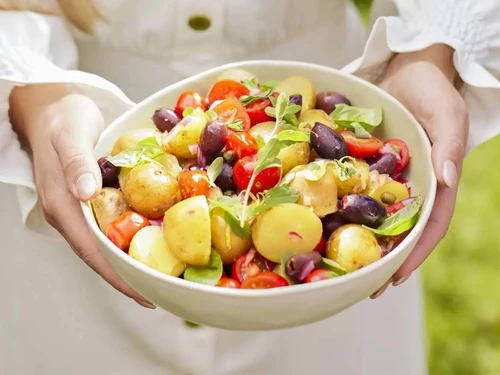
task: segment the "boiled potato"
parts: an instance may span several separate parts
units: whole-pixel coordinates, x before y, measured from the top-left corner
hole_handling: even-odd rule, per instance
[[[149,218],[153,219],[162,217],[165,211],[177,202],[179,189],[177,180],[170,175],[166,173],[163,167],[156,163],[140,164],[130,170],[123,182],[122,190],[126,200],[133,210]]]
[[[299,118],[299,123],[308,123],[312,128],[316,122],[320,122],[338,132],[339,128],[327,114],[323,110],[317,109],[311,109],[306,111],[302,111]]]
[[[300,196],[297,203],[304,206],[309,207],[313,210],[316,215],[323,217],[329,214],[337,211],[337,205],[338,201],[337,196],[337,187],[335,178],[334,167],[330,165],[327,165],[325,174],[318,181],[311,181],[306,179],[307,173],[307,166],[299,166],[295,168],[290,172],[293,176],[293,180],[287,185],[294,188],[300,192]]]
[[[369,174],[369,179],[367,187],[363,192],[381,203],[385,205],[397,203],[409,198],[409,193],[407,187],[403,184],[389,178],[389,176],[385,174],[380,174],[376,171],[371,171]]]
[[[258,216],[252,227],[252,240],[257,251],[266,258],[274,262],[279,263],[284,253],[288,251],[293,255],[312,251],[320,241],[322,234],[322,225],[321,221],[310,208],[294,203],[289,203],[274,207]]]
[[[132,239],[129,249],[129,255],[133,258],[150,267],[163,273],[177,277],[181,275],[186,268],[186,264],[177,258],[169,248],[164,238],[162,230],[159,226],[147,226],[138,231]]]
[[[136,146],[138,142],[142,140],[150,137],[155,136],[156,130],[153,128],[139,128],[127,132],[122,135],[114,144],[111,152],[111,156],[114,156],[127,149]]]
[[[253,74],[247,71],[240,69],[230,69],[222,73],[217,77],[216,81],[226,80],[227,79],[236,81],[240,83],[244,83],[242,82],[247,81],[257,78]]]
[[[224,219],[224,211],[220,209],[215,209],[211,215],[211,231],[212,245],[217,251],[219,253],[224,264],[231,264],[239,257],[249,250],[252,244],[251,242],[251,238],[243,239],[237,236],[232,232],[231,228]]]
[[[283,175],[287,173],[293,168],[299,165],[307,164],[309,159],[310,147],[309,143],[305,142],[297,142],[280,150],[280,151],[277,157],[282,163],[282,167]],[[276,122],[265,122],[255,125],[248,131],[254,138],[261,137],[265,142],[269,139]]]
[[[284,92],[291,96],[291,95],[300,94],[302,97],[302,110],[306,111],[315,107],[316,99],[316,95],[314,87],[309,79],[302,76],[292,76],[280,82],[274,87],[273,91],[279,93]]]
[[[166,172],[172,176],[172,177],[177,178],[180,173],[182,169],[177,158],[174,155],[166,153],[155,158],[154,160],[158,162],[164,167]]]
[[[163,221],[163,227],[164,237],[168,246],[177,258],[188,264],[198,266],[205,266],[209,264],[211,251],[211,234],[209,210],[207,201],[204,196],[195,196],[182,201],[171,207],[165,214]]]
[[[373,232],[359,225],[352,224],[348,224],[340,227],[332,233],[328,241],[326,251],[326,257],[336,262],[350,272],[357,270],[374,262],[382,257],[382,251]]]
[[[96,198],[91,201],[91,205],[98,225],[101,230],[104,234],[109,223],[120,217],[123,212],[130,210],[130,208],[122,192],[116,188],[104,187]]]
[[[174,127],[164,138],[162,144],[163,149],[168,153],[170,153],[180,158],[184,158],[186,159],[193,158],[193,155],[189,149],[189,146],[198,144],[200,141],[202,131],[207,122],[207,118],[204,112],[201,108],[196,108],[193,112]]]
[[[357,171],[354,175],[347,179],[342,180],[339,165],[335,166],[335,177],[337,184],[338,192],[338,196],[342,197],[349,194],[356,193],[361,193],[367,187],[369,179],[370,169],[369,165],[362,159],[348,159],[344,161],[351,163],[355,167]]]

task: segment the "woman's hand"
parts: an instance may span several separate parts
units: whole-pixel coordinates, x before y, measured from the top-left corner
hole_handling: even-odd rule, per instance
[[[19,135],[27,141],[33,153],[35,177],[38,194],[47,221],[60,232],[80,258],[112,286],[145,307],[154,308],[154,306],[137,293],[120,278],[101,253],[85,221],[79,202],[91,199],[99,193],[101,186],[101,173],[91,152],[104,126],[102,115],[95,103],[87,97],[75,92],[71,86],[50,84],[19,87],[13,90],[10,99],[10,115],[15,128]]]
[[[396,273],[372,298],[380,297],[391,281],[395,287],[406,281],[414,270],[419,267],[446,234],[454,211],[457,194],[457,187],[461,173],[468,133],[468,114],[464,100],[454,86],[457,74],[452,61],[453,52],[448,46],[436,45],[422,51],[398,55],[391,61],[383,81],[380,86],[396,98],[409,109],[426,131],[432,143],[432,159],[436,175],[439,183],[434,207],[427,225],[417,245],[406,261]]]

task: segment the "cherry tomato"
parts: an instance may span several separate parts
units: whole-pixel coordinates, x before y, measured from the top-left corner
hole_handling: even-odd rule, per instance
[[[273,270],[274,266],[272,262],[263,257],[258,253],[254,251],[250,251],[245,254],[239,257],[233,264],[231,274],[232,278],[241,283],[250,277],[255,275],[261,272]]]
[[[367,158],[376,155],[379,150],[383,147],[384,143],[376,137],[366,138],[358,138],[356,137],[348,131],[342,131],[341,134],[345,141],[348,149],[349,155],[356,158]]]
[[[253,102],[246,106],[246,110],[249,116],[251,121],[251,125],[253,126],[260,123],[268,121],[274,121],[274,118],[269,116],[264,110],[268,107],[273,107],[271,102],[268,98],[264,98]]]
[[[178,116],[182,117],[182,114],[185,109],[190,107],[194,109],[199,108],[206,112],[207,108],[205,101],[201,95],[195,91],[190,90],[182,93],[179,97],[176,104],[175,111]]]
[[[249,133],[243,132],[237,132],[228,136],[226,143],[226,150],[235,152],[238,159],[248,156],[256,155],[258,151],[258,146],[256,141]]]
[[[240,288],[241,284],[240,282],[232,278],[224,277],[222,277],[218,283],[215,285],[219,287],[232,288]]]
[[[254,170],[255,163],[257,159],[256,155],[248,156],[241,159],[236,162],[233,168],[233,179],[237,187],[242,190],[247,188]],[[281,168],[277,167],[270,167],[258,173],[250,190],[254,194],[256,194],[272,188],[279,183],[281,176]]]
[[[125,251],[127,250],[135,234],[144,227],[149,225],[148,219],[141,215],[132,211],[126,211],[121,216],[110,223],[106,229],[106,235],[116,246]]]
[[[186,199],[192,197],[200,195],[205,195],[209,192],[210,188],[210,184],[208,178],[207,172],[203,170],[183,170],[179,175],[178,179],[179,187],[182,199]]]
[[[250,277],[241,284],[241,289],[266,289],[280,287],[288,286],[289,285],[286,279],[275,273],[266,271]]]
[[[305,283],[308,283],[315,282],[332,278],[336,276],[335,273],[332,272],[326,269],[317,269],[313,271],[306,277]]]
[[[410,153],[408,147],[404,141],[399,139],[390,139],[385,142],[386,145],[390,145],[400,156],[400,160],[397,161],[395,169],[393,175],[395,175],[402,171],[407,165],[410,159]]]
[[[399,203],[396,203],[386,206],[386,210],[387,214],[388,217],[392,215],[403,208],[404,206],[401,202],[397,202]]]
[[[243,131],[247,132],[251,126],[251,122],[249,116],[246,111],[244,107],[237,99],[233,98],[228,98],[214,107],[213,111],[217,113],[219,121],[226,123],[233,118],[233,121],[241,120],[243,123]]]
[[[317,245],[314,250],[314,251],[318,252],[323,255],[325,252],[327,244],[327,242],[323,236],[322,236],[319,243]]]
[[[207,96],[210,104],[212,104],[218,100],[224,100],[231,97],[238,99],[243,96],[250,94],[248,87],[236,81],[230,79],[227,79],[216,82],[211,88]]]

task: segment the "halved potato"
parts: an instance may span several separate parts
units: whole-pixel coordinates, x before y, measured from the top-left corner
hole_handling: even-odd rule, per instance
[[[165,213],[163,221],[163,229],[164,237],[168,246],[177,258],[188,264],[198,266],[204,266],[209,265],[211,249],[211,237],[210,218],[208,204],[205,196],[195,196],[182,201],[174,205]]]
[[[155,136],[156,129],[152,128],[139,128],[127,132],[122,135],[114,144],[111,152],[111,156],[114,156],[127,149],[136,146],[138,142],[146,138],[150,137]]]
[[[338,132],[339,128],[329,116],[323,110],[317,109],[309,109],[311,110],[302,111],[299,118],[299,123],[308,123],[312,128],[316,122],[320,122]]]
[[[100,229],[104,234],[110,222],[120,217],[123,212],[130,210],[130,208],[122,192],[117,189],[109,187],[103,188],[98,196],[90,202],[94,213],[95,218]]]
[[[278,93],[283,92],[287,93],[289,96],[299,94],[302,96],[302,110],[306,111],[315,107],[316,101],[316,95],[314,87],[310,80],[305,77],[301,76],[292,76],[280,82],[274,87],[273,91]]]
[[[371,171],[369,175],[369,179],[367,187],[363,192],[381,203],[386,205],[400,202],[410,197],[407,187],[403,184],[389,178],[389,176],[385,174],[380,174],[376,171]],[[386,198],[390,197],[390,203]],[[383,194],[385,199],[382,199]]]
[[[340,177],[341,175],[340,166],[335,166],[335,178],[337,183],[338,193],[339,198],[343,197],[346,195],[354,193],[361,193],[367,187],[369,180],[370,166],[362,159],[348,159],[347,162],[351,163],[355,167],[357,171],[354,175],[349,178],[344,180]]]
[[[146,265],[163,273],[177,277],[181,275],[186,268],[186,264],[177,258],[168,246],[164,238],[162,230],[159,226],[147,226],[138,231],[132,239],[129,249],[129,255],[135,259]]]

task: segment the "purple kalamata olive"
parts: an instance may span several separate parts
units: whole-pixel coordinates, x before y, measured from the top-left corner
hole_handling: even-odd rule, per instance
[[[350,106],[351,102],[343,95],[339,93],[332,91],[325,91],[317,94],[316,99],[316,109],[320,109],[324,111],[329,115],[335,110],[337,104],[346,104]]]
[[[375,170],[381,174],[386,174],[390,175],[394,172],[397,162],[397,157],[394,155],[389,153],[387,154],[382,154],[381,156],[374,160],[374,161],[370,166],[370,171],[374,171]]]
[[[218,176],[215,181],[215,183],[223,192],[230,191],[234,191],[236,190],[236,186],[233,179],[233,168],[230,163],[224,162],[222,168],[221,172]]]
[[[315,251],[307,253],[303,253],[292,256],[285,264],[285,273],[292,281],[296,282],[300,282],[304,281],[311,272],[321,266],[322,262],[322,256],[318,252]]]
[[[98,164],[101,172],[102,180],[102,187],[119,187],[118,176],[120,172],[120,168],[115,166],[109,161],[108,161],[106,157],[102,157],[98,160]]]
[[[200,141],[200,148],[203,154],[209,162],[216,158],[225,146],[226,140],[229,134],[228,130],[225,124],[221,122],[217,121],[209,121],[205,126],[202,131]]]
[[[373,228],[377,228],[385,221],[387,214],[385,207],[376,200],[369,196],[364,194],[352,194],[344,196],[342,208],[340,212],[346,219],[350,223],[364,225]]]
[[[345,141],[342,136],[326,125],[317,121],[311,131],[311,144],[316,152],[321,158],[335,160],[348,155],[348,149]]]
[[[328,239],[335,230],[341,226],[348,223],[347,222],[346,220],[339,212],[335,212],[326,216],[322,219],[323,229],[323,234],[326,239]],[[340,210],[340,205],[339,208]]]
[[[154,113],[152,120],[155,125],[159,131],[164,132],[169,132],[177,123],[181,121],[181,119],[174,111],[167,108],[161,108],[157,109]]]

